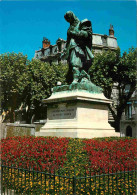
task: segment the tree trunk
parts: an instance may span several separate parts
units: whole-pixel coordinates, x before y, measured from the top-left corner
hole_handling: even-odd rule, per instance
[[[111,124],[112,127],[114,127],[116,132],[120,132],[120,122],[122,115],[122,114],[124,110],[124,108],[122,109],[123,108],[115,109],[113,105],[109,105],[109,108],[111,112],[114,119],[114,122],[112,123]]]
[[[121,117],[117,117],[115,121],[114,122],[114,126],[112,127],[114,127],[116,132],[120,132],[120,123]]]
[[[11,109],[10,114],[9,112],[10,123],[14,123],[15,121],[15,114],[14,109]]]

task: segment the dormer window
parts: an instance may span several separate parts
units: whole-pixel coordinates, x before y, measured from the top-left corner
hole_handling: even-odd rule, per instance
[[[107,35],[105,35],[100,38],[102,38],[102,42],[103,46],[107,46]]]

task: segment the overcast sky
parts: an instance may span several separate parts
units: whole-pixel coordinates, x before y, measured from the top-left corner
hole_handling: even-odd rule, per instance
[[[114,26],[115,36],[117,39],[118,44],[122,52],[126,50],[132,46],[136,47],[136,1],[104,1],[98,0],[94,1],[90,0],[64,0],[56,1],[58,0],[42,1],[12,1],[1,1],[0,4],[0,54],[13,51],[19,53],[27,54],[29,59],[34,57],[35,50],[39,50],[42,46],[42,41],[44,37],[48,38],[51,42],[51,44],[55,44],[57,39],[60,38],[66,40],[67,36],[67,30],[69,25],[64,18],[64,14],[69,10],[73,11],[77,17],[81,20],[86,18],[92,21],[93,33],[104,34],[109,34],[109,28],[111,23]]]

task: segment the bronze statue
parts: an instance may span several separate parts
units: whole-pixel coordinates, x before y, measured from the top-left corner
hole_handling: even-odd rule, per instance
[[[63,85],[55,86],[53,89],[53,93],[59,92],[66,91],[68,92],[77,90],[81,91],[85,91],[91,93],[102,93],[102,89],[91,82],[90,77],[88,73],[94,57],[92,53],[92,29],[91,22],[87,19],[85,19],[81,21],[76,17],[72,11],[68,11],[64,16],[65,20],[70,23],[70,26],[67,32],[67,42],[66,49],[63,53],[62,56],[66,57],[67,60],[69,64],[69,69],[67,77],[68,84],[67,85]]]
[[[92,50],[92,28],[91,23],[89,20],[85,19],[81,21],[76,17],[72,11],[68,11],[65,15],[64,17],[66,20],[66,21],[70,23],[70,26],[67,32],[67,39],[66,56],[69,63],[69,69],[67,81],[68,79],[69,83],[76,83],[80,82],[84,79],[90,80],[90,76],[88,75],[88,71],[91,65],[93,57]]]

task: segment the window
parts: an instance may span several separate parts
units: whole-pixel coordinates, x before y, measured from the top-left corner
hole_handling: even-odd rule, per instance
[[[107,35],[105,35],[101,37],[103,45],[103,46],[107,46]]]
[[[126,118],[128,119],[132,118],[132,103],[130,102],[127,103],[126,114]]]

